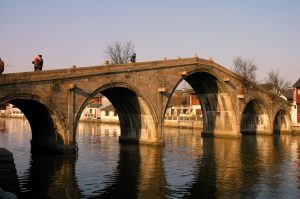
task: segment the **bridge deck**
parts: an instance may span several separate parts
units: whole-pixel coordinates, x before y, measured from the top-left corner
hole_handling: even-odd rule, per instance
[[[15,73],[3,74],[0,79],[0,85],[11,84],[15,84],[29,82],[44,81],[62,79],[69,78],[84,78],[87,76],[102,75],[106,75],[118,73],[136,72],[141,71],[153,70],[161,68],[171,68],[199,64],[201,65],[214,67],[226,73],[231,76],[235,76],[233,77],[238,78],[240,77],[228,69],[212,61],[203,59],[196,57],[191,58],[182,58],[169,60],[165,60],[142,62],[123,64],[112,64],[95,66],[81,67],[74,67],[70,68],[49,70],[28,72]]]

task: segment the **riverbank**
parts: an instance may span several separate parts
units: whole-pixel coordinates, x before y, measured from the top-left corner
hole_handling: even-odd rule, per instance
[[[164,127],[180,128],[191,129],[202,129],[203,127],[202,122],[198,121],[179,121],[169,120],[165,120],[164,123]]]
[[[203,127],[202,122],[200,121],[183,121],[169,120],[165,120],[163,126],[166,127],[178,128],[189,129],[202,129]],[[96,123],[111,124],[119,124],[119,122],[118,120],[114,120],[92,119],[81,119],[80,122]]]
[[[82,119],[78,120],[81,122],[96,123],[112,124],[119,124],[119,120],[113,120],[99,119],[90,119],[86,118],[88,119]]]

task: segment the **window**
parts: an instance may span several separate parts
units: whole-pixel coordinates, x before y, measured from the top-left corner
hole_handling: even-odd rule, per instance
[[[174,109],[171,109],[171,115],[174,115],[175,111]]]
[[[117,116],[117,114],[115,110],[114,112],[114,116]]]
[[[105,116],[109,116],[109,111],[105,111]]]

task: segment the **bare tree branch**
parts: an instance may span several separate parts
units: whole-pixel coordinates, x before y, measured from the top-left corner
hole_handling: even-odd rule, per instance
[[[134,44],[130,41],[125,42],[127,43],[122,43],[118,41],[115,41],[108,45],[107,46],[105,52],[109,58],[111,63],[114,64],[119,64],[128,63],[130,57],[133,55],[134,51]]]
[[[265,77],[265,82],[268,83],[272,84],[276,89],[278,91],[274,94],[280,95],[284,93],[291,85],[291,82],[282,77],[281,78],[277,69],[277,71],[271,70],[272,71],[268,72],[266,79]]]
[[[255,73],[258,68],[257,67],[255,63],[254,64],[254,59],[246,59],[240,56],[237,57],[233,59],[234,67],[234,71],[243,77],[244,81],[247,82],[255,82],[256,80],[256,75]]]

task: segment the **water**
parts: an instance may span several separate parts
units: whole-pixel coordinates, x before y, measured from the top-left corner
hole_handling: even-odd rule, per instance
[[[77,138],[79,150],[78,155],[31,155],[30,148],[31,130],[26,120],[18,119],[6,119],[0,118],[0,147],[4,147],[13,152],[22,192],[21,198],[139,198],[144,199],[165,198],[300,198],[300,137],[286,135],[276,136],[244,136],[240,139],[201,138],[198,130],[167,129],[165,136],[166,143],[164,147],[130,145],[121,145],[117,142],[120,131],[119,126],[103,125],[92,123],[80,123]]]

